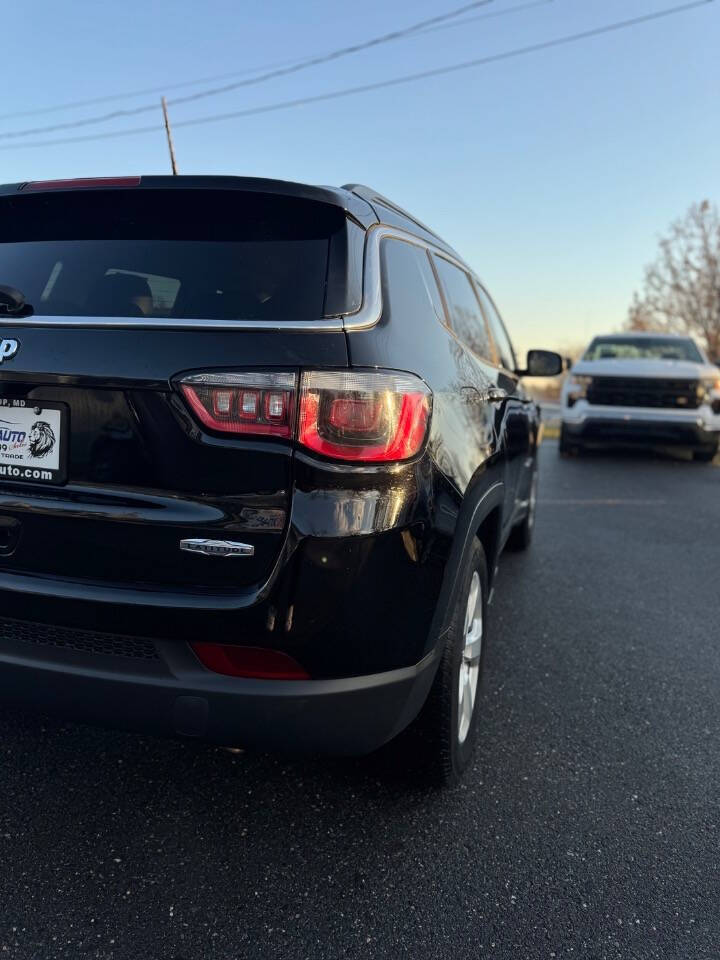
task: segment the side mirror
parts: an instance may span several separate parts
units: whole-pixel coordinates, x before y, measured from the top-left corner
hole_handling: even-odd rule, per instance
[[[0,315],[15,316],[25,316],[31,314],[34,310],[26,303],[24,295],[18,290],[10,286],[0,285]]]
[[[550,377],[558,375],[563,372],[564,366],[564,362],[563,357],[559,354],[551,351],[541,350],[530,350],[527,355],[527,365],[525,370],[517,371],[521,376],[536,377]]]

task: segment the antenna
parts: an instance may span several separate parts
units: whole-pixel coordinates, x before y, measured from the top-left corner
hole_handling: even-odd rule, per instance
[[[164,121],[170,157],[172,174],[175,175],[178,173],[172,136],[170,122],[167,107],[166,97],[165,99],[164,95],[161,99]]]

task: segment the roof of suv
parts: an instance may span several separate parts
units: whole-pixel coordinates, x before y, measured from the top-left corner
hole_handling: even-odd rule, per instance
[[[0,186],[0,195],[100,189],[209,190],[241,190],[247,192],[268,193],[310,199],[340,207],[366,227],[377,220],[371,205],[356,195],[347,190],[330,187],[308,185],[286,181],[251,177],[204,175],[136,176],[70,179],[64,180],[32,181]]]
[[[210,175],[184,175],[144,176],[89,178],[24,182],[0,185],[0,196],[10,196],[18,194],[100,189],[145,189],[240,190],[249,192],[268,193],[309,199],[339,207],[365,228],[379,222],[400,227],[444,249],[458,259],[463,259],[434,232],[406,211],[372,188],[357,184],[349,184],[342,187],[318,186],[288,181],[251,177]]]

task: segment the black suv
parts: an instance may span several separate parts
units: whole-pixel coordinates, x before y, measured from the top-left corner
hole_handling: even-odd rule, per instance
[[[520,384],[522,374],[553,375],[562,367],[557,354],[533,350],[521,371],[498,312],[479,280],[448,245],[402,210],[364,186],[330,188],[234,177],[140,177],[23,183],[0,188],[0,694],[4,699],[141,731],[196,737],[231,745],[358,754],[376,749],[416,721],[429,771],[448,782],[458,777],[471,753],[485,640],[486,607],[498,556],[506,543],[527,546],[533,526],[539,412]]]

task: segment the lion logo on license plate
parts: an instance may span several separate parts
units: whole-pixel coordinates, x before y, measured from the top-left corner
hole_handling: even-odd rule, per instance
[[[55,432],[47,421],[37,421],[32,424],[28,438],[29,444],[29,451],[32,457],[37,458],[43,458],[49,455],[52,451],[56,442]]]

